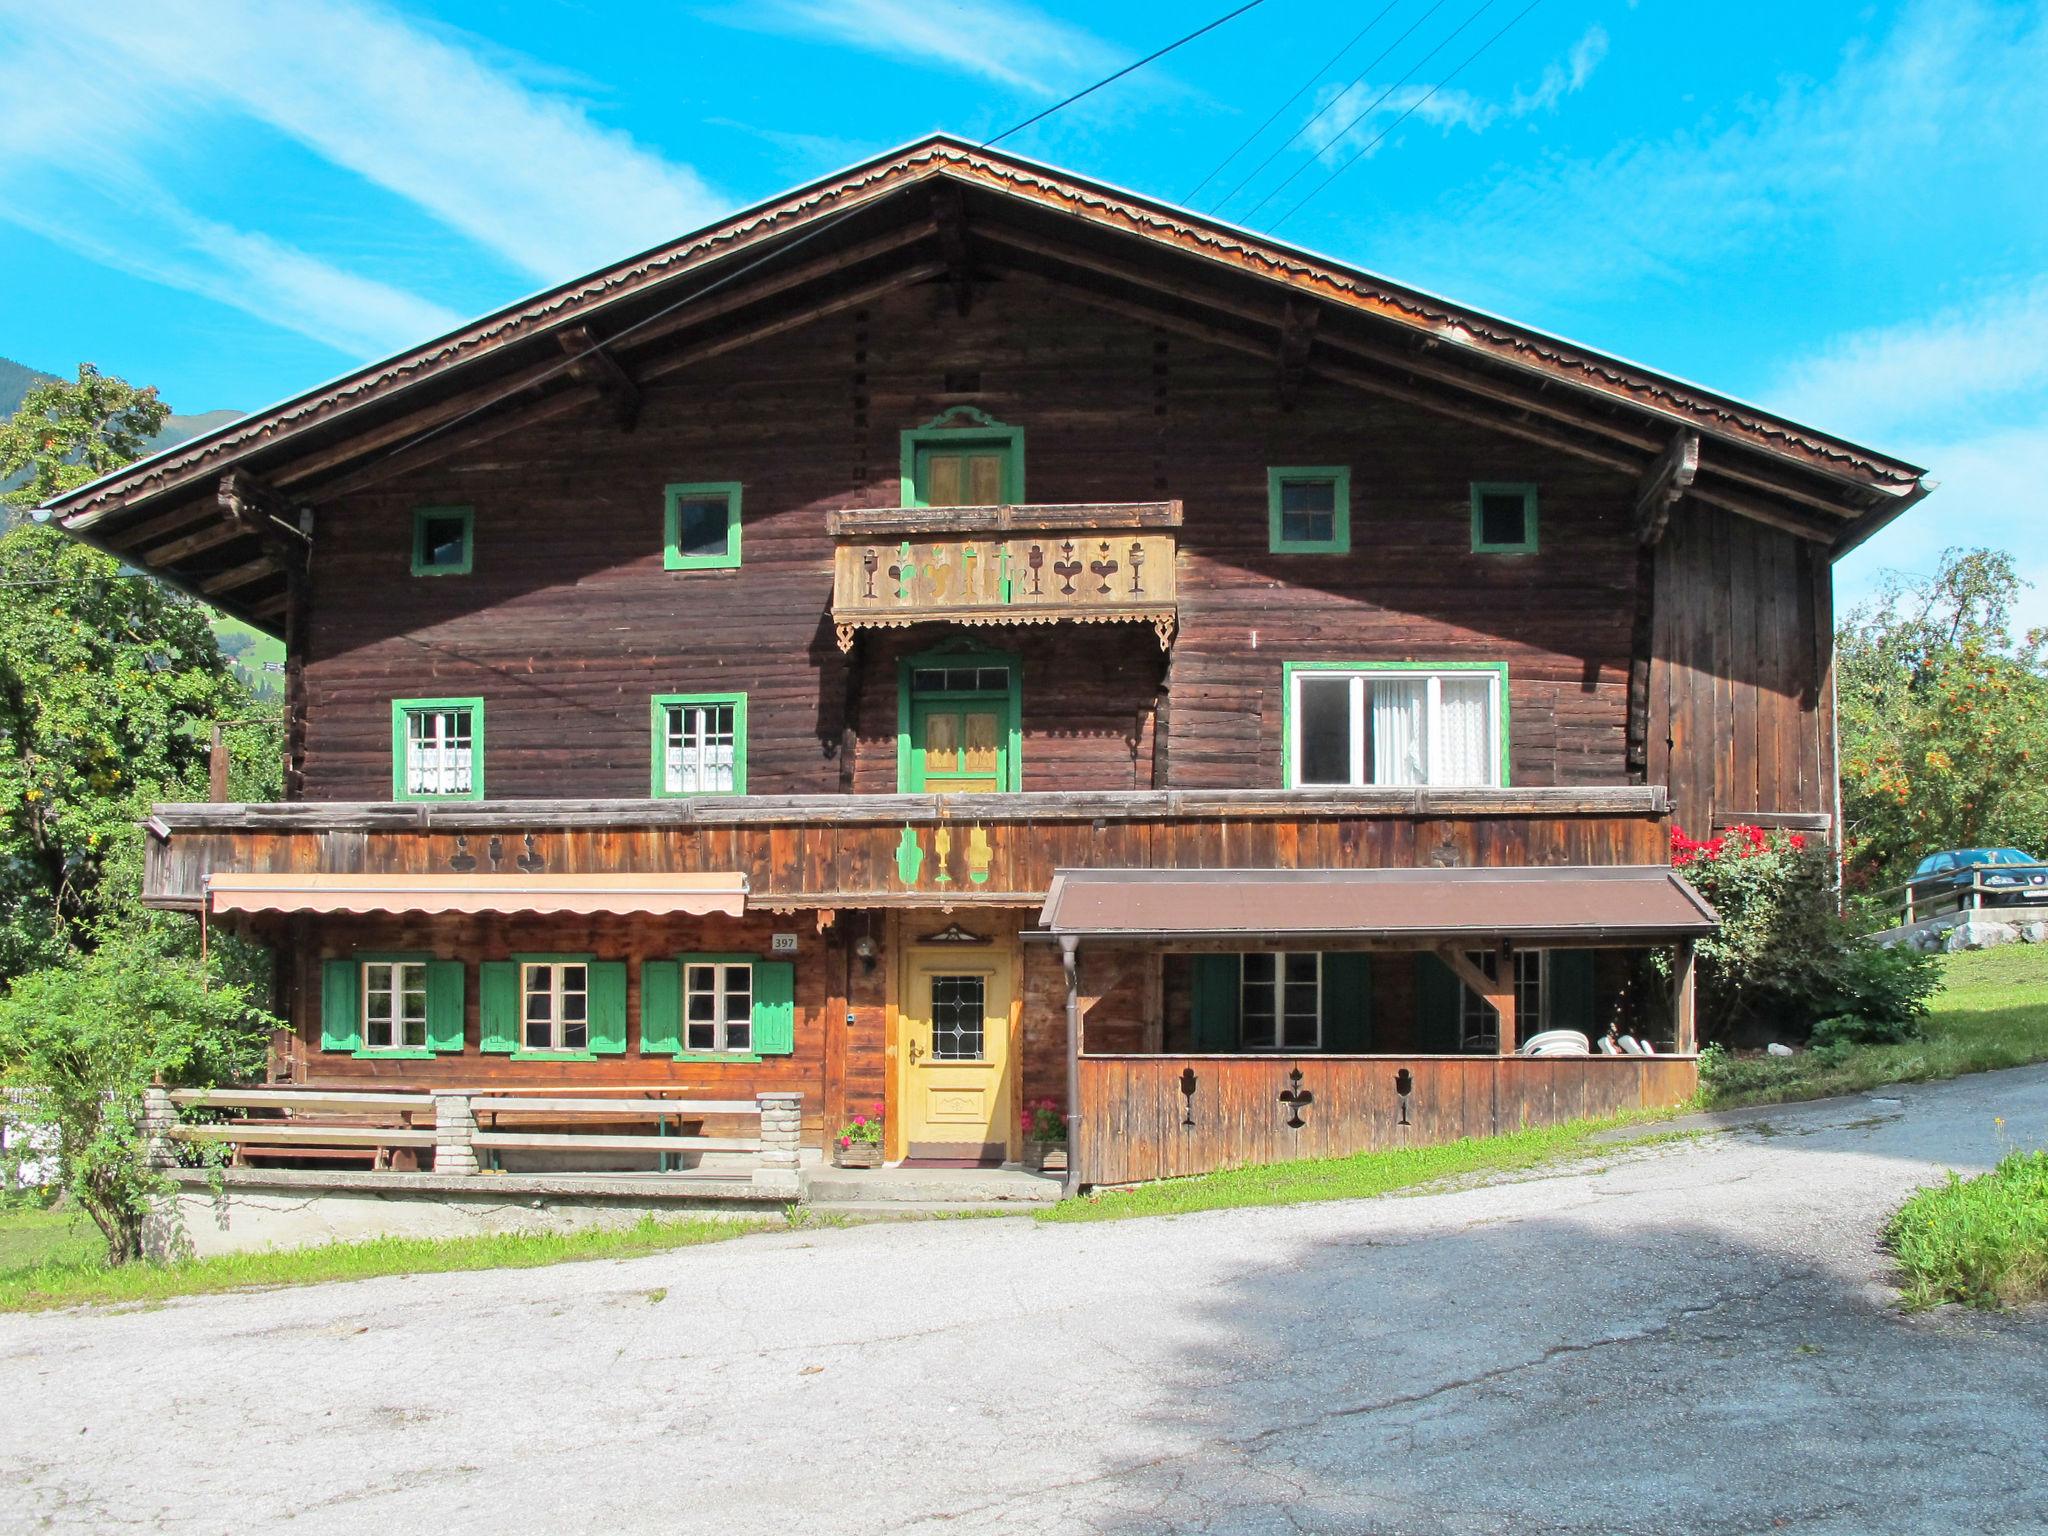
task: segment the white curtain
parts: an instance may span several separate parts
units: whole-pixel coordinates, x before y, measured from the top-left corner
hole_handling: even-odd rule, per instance
[[[1415,786],[1428,781],[1425,715],[1427,684],[1423,679],[1373,680],[1371,687],[1373,761],[1371,782],[1380,785]]]
[[[1436,722],[1437,771],[1432,781],[1440,785],[1480,786],[1493,784],[1489,702],[1492,693],[1488,679],[1443,677],[1439,682],[1440,702]]]

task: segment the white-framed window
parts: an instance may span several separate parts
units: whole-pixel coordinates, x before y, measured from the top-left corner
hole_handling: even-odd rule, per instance
[[[476,710],[469,706],[409,708],[404,710],[403,763],[403,793],[406,798],[469,797],[478,789],[475,768]]]
[[[737,786],[737,707],[731,702],[668,702],[663,705],[662,730],[663,793],[674,795],[735,792]]]
[[[1544,1028],[1544,1009],[1547,995],[1546,978],[1548,951],[1531,949],[1514,951],[1514,988],[1518,1039],[1525,1040]],[[1498,1049],[1498,1017],[1488,1003],[1468,987],[1461,987],[1461,1049],[1486,1050]],[[1490,978],[1498,977],[1498,959],[1496,951],[1468,951],[1468,959]]]
[[[1287,709],[1289,787],[1436,786],[1498,787],[1501,783],[1503,670],[1490,666],[1476,669],[1302,667],[1289,670]]]
[[[588,1049],[589,967],[582,961],[545,961],[521,963],[522,1016],[521,1049],[541,1051],[578,1051]]]
[[[426,966],[423,962],[373,961],[361,964],[362,1040],[365,1050],[423,1049],[427,1044],[426,1003]]]
[[[1241,955],[1240,1036],[1243,1049],[1318,1050],[1321,1044],[1322,955],[1318,952],[1252,952]]]
[[[753,1049],[753,979],[750,961],[694,961],[684,963],[685,992],[684,1003],[685,1051],[715,1053],[747,1053]]]

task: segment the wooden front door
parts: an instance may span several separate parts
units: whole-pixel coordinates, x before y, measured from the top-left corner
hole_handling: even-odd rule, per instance
[[[1011,968],[1009,955],[982,950],[942,952],[912,949],[906,960],[898,1100],[903,1118],[906,1157],[991,1164],[1010,1159],[1016,1110],[1011,1067]]]
[[[935,701],[920,701],[913,710],[913,738],[921,763],[923,792],[938,794],[1001,791],[1007,787],[1007,710],[1001,702]]]

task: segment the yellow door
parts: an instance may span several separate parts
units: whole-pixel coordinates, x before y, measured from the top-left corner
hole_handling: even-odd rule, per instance
[[[921,703],[916,706],[917,748],[921,755],[923,791],[934,794],[999,792],[1007,786],[1004,731],[1005,709],[998,705]]]
[[[1011,975],[1008,956],[983,952],[941,953],[912,950],[909,955],[901,1021],[901,1094],[906,1156],[915,1158],[1007,1160],[1011,1154],[1015,1114],[1010,1068]]]

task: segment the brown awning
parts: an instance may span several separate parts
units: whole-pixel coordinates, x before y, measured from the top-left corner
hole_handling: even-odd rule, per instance
[[[212,912],[377,913],[539,913],[685,915],[742,915],[747,891],[746,876],[735,872],[684,874],[434,874],[430,875],[274,874],[216,872],[207,881],[208,906]]]
[[[1515,868],[1240,870],[1060,870],[1054,877],[1039,921],[1054,934],[1167,939],[1436,938],[1509,937],[1528,939],[1667,939],[1706,934],[1719,925],[1716,913],[1683,878],[1664,866],[1528,867]]]

